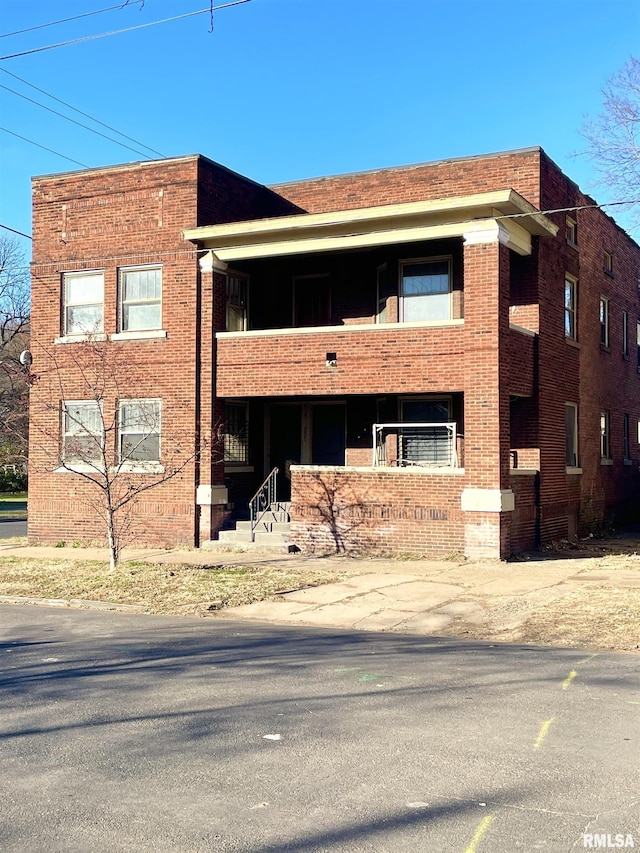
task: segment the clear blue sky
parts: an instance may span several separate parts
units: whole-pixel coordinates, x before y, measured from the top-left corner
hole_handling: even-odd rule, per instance
[[[206,14],[0,61],[0,67],[167,156],[201,153],[260,182],[269,183],[539,145],[586,191],[602,201],[610,200],[587,160],[573,157],[584,145],[578,132],[586,115],[598,113],[603,85],[640,45],[640,2],[634,0],[326,0],[253,0],[215,13],[213,33]],[[17,35],[4,34],[115,5],[118,0],[0,0],[0,57],[56,43],[163,19],[207,7],[208,0],[151,0]],[[0,88],[0,126],[92,168],[158,156],[128,140],[116,137],[145,155],[112,143]],[[0,130],[0,223],[30,234],[30,176],[74,170],[81,167]],[[115,135],[0,70],[0,83],[111,136]]]

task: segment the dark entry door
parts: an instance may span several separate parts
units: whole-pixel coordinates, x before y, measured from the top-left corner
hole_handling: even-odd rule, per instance
[[[271,468],[276,466],[280,469],[277,478],[277,496],[279,500],[290,500],[291,494],[291,484],[289,472],[289,465],[301,463],[302,406],[298,405],[275,405],[271,407],[269,435]]]
[[[345,405],[339,405],[329,404],[312,406],[312,464],[321,465],[344,465],[346,444],[345,431]]]

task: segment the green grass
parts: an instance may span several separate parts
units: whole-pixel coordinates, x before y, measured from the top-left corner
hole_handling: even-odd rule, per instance
[[[27,493],[0,493],[0,519],[17,519],[26,517],[27,513]]]

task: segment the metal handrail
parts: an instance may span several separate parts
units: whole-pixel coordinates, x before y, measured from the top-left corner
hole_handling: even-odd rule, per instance
[[[276,479],[279,469],[275,466],[268,476],[251,499],[249,503],[251,530],[254,530],[262,514],[268,509],[271,504],[276,502],[277,486]]]

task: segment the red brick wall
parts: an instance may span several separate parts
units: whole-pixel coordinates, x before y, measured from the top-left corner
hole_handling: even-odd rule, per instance
[[[537,486],[536,482],[539,475],[535,472],[524,474],[511,472],[510,487],[514,493],[515,509],[511,516],[511,528],[510,532],[512,553],[534,550],[537,545],[537,521],[536,498]]]
[[[462,475],[426,473],[408,469],[393,471],[323,467],[304,468],[292,466],[292,539],[305,553],[388,554],[420,554],[436,556],[462,552],[464,547],[464,526],[460,497],[464,479]]]
[[[217,392],[221,397],[389,393],[424,393],[462,390],[463,384],[463,329],[459,326],[441,327],[428,329],[389,324],[383,328],[360,331],[353,327],[347,331],[258,335],[223,335],[217,339]],[[337,353],[337,368],[326,367],[326,355],[329,351]]]
[[[511,187],[537,206],[539,197],[539,167],[541,152],[537,147],[525,150],[477,157],[462,158],[430,163],[326,177],[275,185],[270,188],[311,213],[441,198],[451,196],[472,194]]]

